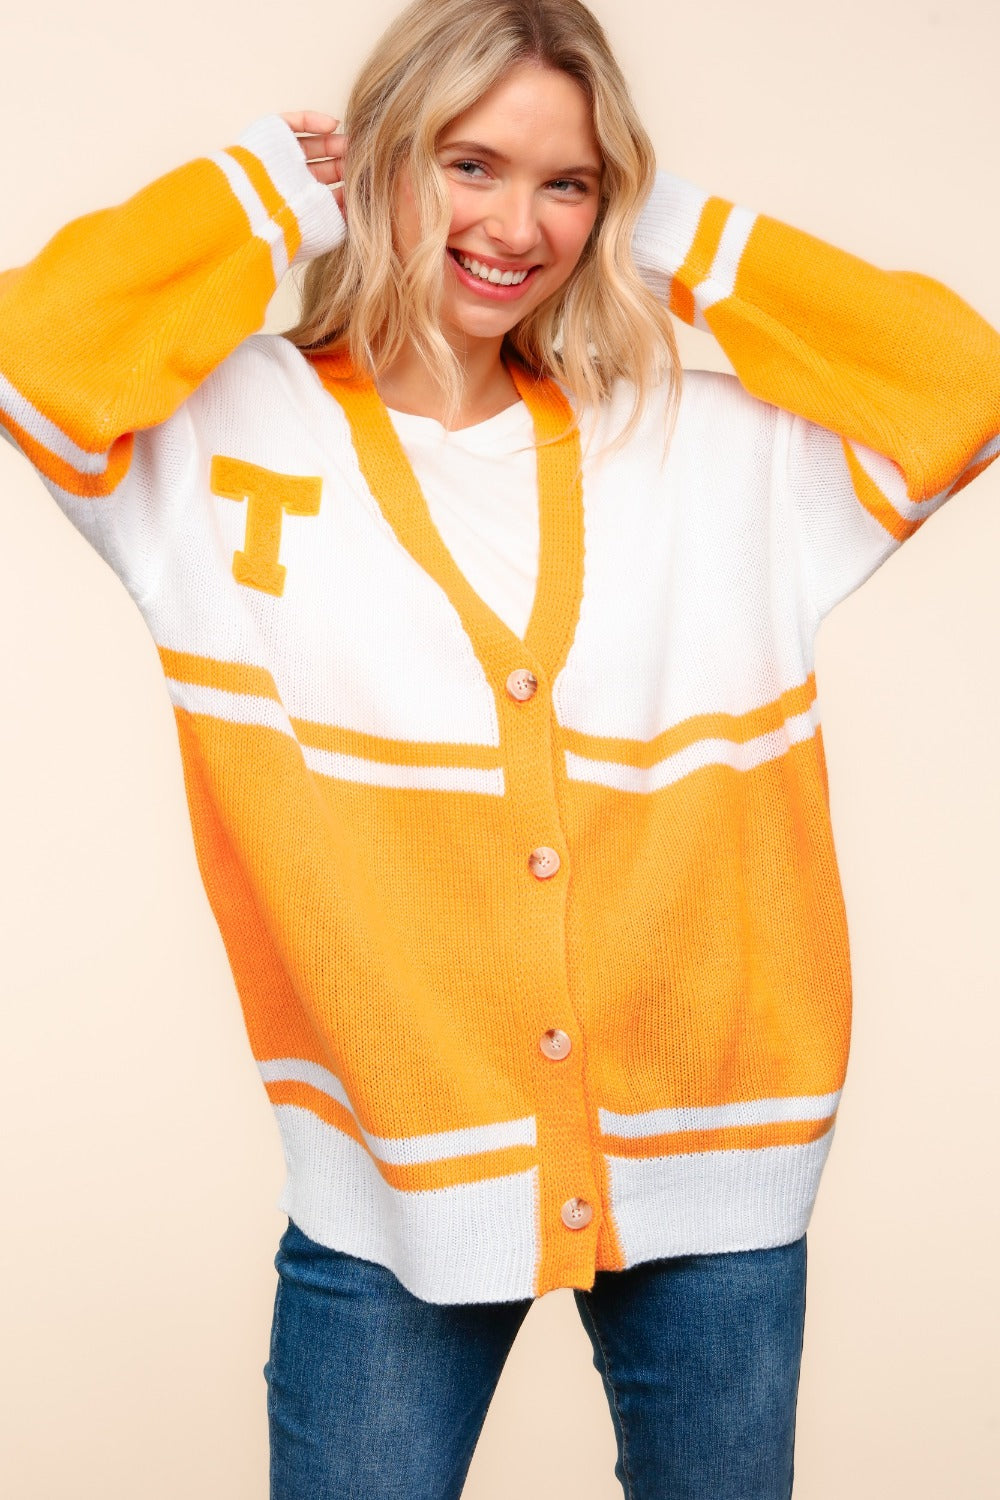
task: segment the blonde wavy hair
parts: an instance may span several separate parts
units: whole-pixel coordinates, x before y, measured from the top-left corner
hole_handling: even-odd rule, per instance
[[[632,412],[614,447],[631,435],[652,387],[668,377],[671,419],[676,415],[682,371],[669,312],[638,277],[631,250],[632,233],[654,178],[656,156],[635,110],[624,78],[598,21],[579,0],[416,0],[387,28],[362,68],[348,101],[345,129],[348,139],[344,194],[348,234],[338,247],[305,265],[300,319],[284,336],[304,352],[347,351],[355,367],[377,376],[410,339],[454,418],[464,388],[461,364],[440,330],[438,315],[444,286],[444,251],[452,217],[447,183],[436,157],[437,144],[446,127],[521,63],[533,63],[564,72],[577,82],[589,101],[603,165],[598,216],[580,260],[566,283],[509,331],[503,347],[536,375],[555,378],[585,407],[606,401],[619,377],[635,388]],[[393,212],[398,174],[406,164],[422,227],[420,246],[403,263],[394,247]]]

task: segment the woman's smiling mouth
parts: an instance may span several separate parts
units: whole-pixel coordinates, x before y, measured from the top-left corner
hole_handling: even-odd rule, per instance
[[[449,247],[448,254],[461,284],[480,295],[503,301],[515,300],[531,282],[538,266],[516,268],[499,265]]]

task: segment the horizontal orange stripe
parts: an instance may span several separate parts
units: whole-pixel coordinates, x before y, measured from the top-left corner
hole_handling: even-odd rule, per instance
[[[712,713],[693,716],[648,741],[602,737],[563,728],[560,735],[565,748],[592,759],[611,761],[637,768],[648,769],[669,756],[707,738],[720,738],[743,743],[779,728],[786,720],[806,711],[816,698],[815,675],[811,673],[804,683],[783,693],[778,699],[744,714]]]
[[[306,1109],[351,1137],[367,1149],[353,1114],[340,1102],[312,1085],[296,1080],[266,1081],[265,1088],[272,1105],[295,1105]]]
[[[805,1144],[821,1138],[831,1128],[835,1116],[823,1120],[798,1122],[782,1122],[766,1125],[685,1131],[633,1139],[610,1135],[602,1136],[602,1146],[607,1154],[635,1159],[647,1159],[659,1156],[725,1150],[757,1149],[772,1146]]]
[[[275,186],[260,159],[244,147],[235,144],[225,150],[243,168],[270,217],[282,230],[289,262],[291,262],[301,243],[301,232],[294,215]]]
[[[372,1160],[385,1181],[392,1186],[405,1191],[427,1191],[509,1175],[527,1170],[537,1165],[537,1152],[533,1147],[516,1146],[468,1156],[406,1166],[390,1164],[372,1156]],[[309,1084],[295,1081],[281,1081],[266,1084],[267,1093],[273,1105],[291,1104],[308,1110],[329,1124],[343,1131],[369,1150],[353,1117],[340,1103]]]
[[[417,766],[495,769],[501,765],[500,748],[482,745],[394,740],[341,727],[292,718],[290,722],[300,743],[309,747],[384,763]]]
[[[301,745],[387,764],[416,766],[494,769],[501,765],[500,748],[480,745],[396,740],[293,717],[290,722]],[[264,668],[158,647],[165,675],[176,680],[232,692],[264,696],[280,702],[280,697],[271,674]]]
[[[83,474],[28,434],[29,433],[4,412],[0,418],[29,461],[40,473],[62,489],[79,498],[100,498],[113,492],[125,477],[131,461],[134,439],[131,433],[119,437],[109,451],[107,467],[102,474]]]
[[[231,692],[261,696],[281,701],[271,673],[261,667],[239,662],[222,661],[214,658],[157,647],[166,677],[184,682]]]

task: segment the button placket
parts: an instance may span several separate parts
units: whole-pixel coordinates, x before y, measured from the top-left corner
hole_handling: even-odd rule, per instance
[[[592,1151],[578,1071],[570,1057],[575,1044],[568,1031],[552,1026],[536,1034],[540,1051],[546,1062],[567,1064],[543,1083],[538,1118],[540,1161],[546,1219],[560,1215],[551,1232],[557,1236],[547,1248],[542,1282],[587,1274],[586,1260],[592,1254],[590,1236],[576,1234],[595,1223],[595,1203],[577,1195],[563,1200],[560,1192],[592,1182]],[[552,760],[561,754],[555,724],[549,722],[551,679],[526,667],[511,669],[503,680],[507,701],[506,722],[516,755],[509,784],[517,805],[519,830],[530,840],[532,828],[563,840],[557,778],[552,775]],[[526,867],[536,881],[547,886],[556,911],[560,911],[570,867],[562,868],[569,854],[548,844],[528,845]],[[557,1005],[556,1014],[572,1015],[572,1000],[557,981],[548,1002]],[[567,1116],[579,1116],[581,1134],[570,1144],[565,1139]]]

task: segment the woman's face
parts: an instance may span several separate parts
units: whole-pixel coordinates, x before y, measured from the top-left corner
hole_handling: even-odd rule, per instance
[[[460,352],[477,340],[497,341],[566,282],[579,260],[597,217],[602,162],[585,93],[568,74],[532,64],[522,64],[446,127],[439,140],[437,158],[451,194],[452,218],[447,242],[442,332]],[[421,227],[405,169],[398,184],[396,246],[403,261],[419,241]]]

